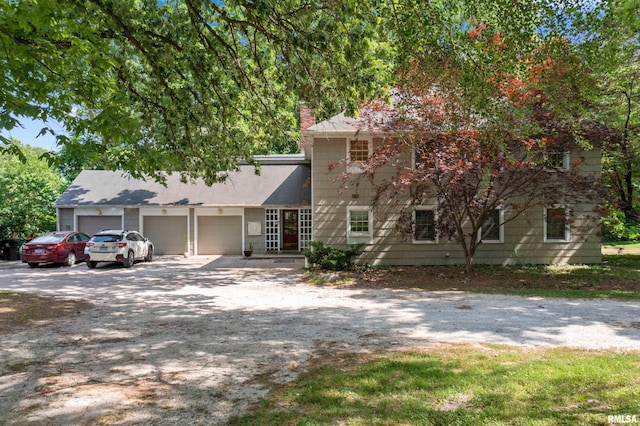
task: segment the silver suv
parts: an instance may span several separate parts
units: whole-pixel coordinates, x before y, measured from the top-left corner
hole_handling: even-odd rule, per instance
[[[135,261],[140,260],[151,262],[153,259],[154,248],[152,243],[146,238],[136,231],[120,230],[102,230],[94,235],[86,245],[84,252],[87,266],[92,269],[96,267],[98,262],[120,262],[127,268],[132,267]]]

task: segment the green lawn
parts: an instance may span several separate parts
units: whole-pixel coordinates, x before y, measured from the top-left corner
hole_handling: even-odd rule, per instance
[[[636,241],[622,241],[620,242],[606,242],[602,244],[604,249],[605,248],[611,247],[614,248],[637,249],[640,249],[640,242]]]
[[[640,255],[603,255],[603,263],[592,265],[539,265],[510,267],[506,268],[513,277],[512,285],[490,286],[486,288],[468,290],[478,292],[508,294],[528,296],[577,298],[603,298],[623,300],[640,300]],[[505,270],[505,268],[485,267],[488,273],[495,273],[497,269]],[[517,285],[523,281],[524,285]]]
[[[484,344],[480,345],[446,345],[425,351],[359,354],[324,351],[296,382],[284,385],[268,383],[273,391],[243,416],[230,419],[232,425],[511,425],[604,425],[612,423],[610,416],[633,416],[640,423],[640,352],[594,351],[564,348],[547,349],[521,348]],[[601,265],[491,267],[479,266],[469,276],[457,267],[424,269],[392,268],[344,274],[335,285],[371,288],[404,288],[408,291],[424,291],[454,288],[461,290],[558,297],[640,300],[640,255],[606,255]],[[312,285],[334,285],[323,280],[322,274],[310,273],[308,280]]]
[[[463,266],[418,266],[367,268],[360,270],[327,274],[317,270],[306,271],[305,279],[310,285],[325,286],[335,286],[368,289],[378,288],[403,289],[411,291],[436,291],[451,290],[475,292],[509,294],[525,296],[577,298],[603,298],[623,300],[640,300],[640,255],[616,255],[603,255],[603,263],[590,265],[530,265],[508,266],[476,265],[471,273],[465,273]]]
[[[566,349],[525,349],[492,345],[452,345],[424,352],[399,352],[365,355],[327,353],[309,372],[302,375],[299,381],[279,387],[244,416],[233,418],[229,424],[238,425],[529,425],[550,425],[607,424],[608,415],[640,414],[640,354]]]
[[[623,268],[628,270],[633,273],[640,272],[640,255],[623,254],[621,255],[603,255],[602,258],[604,263],[602,264],[616,268]]]

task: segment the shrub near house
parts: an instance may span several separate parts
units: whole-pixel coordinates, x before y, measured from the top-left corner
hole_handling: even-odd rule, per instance
[[[321,269],[339,271],[352,269],[356,258],[363,252],[363,244],[352,245],[346,248],[332,247],[316,241],[310,241],[311,250],[305,252],[305,256],[309,264],[319,266]]]

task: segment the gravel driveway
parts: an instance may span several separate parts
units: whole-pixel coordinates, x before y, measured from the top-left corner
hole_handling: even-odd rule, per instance
[[[71,268],[40,268],[33,270],[21,264],[0,268],[0,288],[89,300],[95,307],[82,313],[14,334],[0,336],[0,424],[13,423],[75,424],[79,423],[132,424],[218,424],[268,393],[268,381],[292,381],[312,357],[327,349],[365,350],[379,348],[426,347],[443,342],[452,343],[488,342],[524,346],[568,346],[595,349],[614,348],[640,351],[640,303],[626,302],[527,298],[454,292],[422,292],[317,288],[301,283],[302,260],[283,259],[271,260],[201,257],[163,257],[152,263],[140,263],[129,269],[107,265],[91,271],[81,264]]]

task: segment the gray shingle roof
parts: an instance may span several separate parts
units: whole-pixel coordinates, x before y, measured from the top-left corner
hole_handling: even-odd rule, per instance
[[[146,181],[134,179],[121,171],[83,170],[56,202],[55,207],[96,206],[118,206],[122,207],[178,205],[189,206],[234,206],[255,207],[278,206],[302,206],[311,205],[310,168],[308,164],[275,164],[262,166],[261,175],[255,175],[253,166],[240,166],[240,172],[231,172],[225,183],[221,183],[208,187],[200,180],[193,184],[180,182],[179,174],[168,176],[166,187],[150,179]]]
[[[340,113],[326,120],[316,124],[312,126],[305,130],[305,132],[343,132],[356,131],[359,129],[356,124],[356,119],[352,117],[347,117],[344,113]]]

